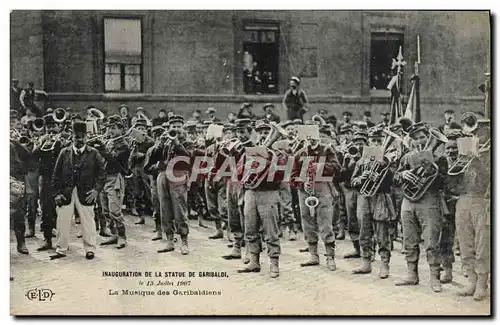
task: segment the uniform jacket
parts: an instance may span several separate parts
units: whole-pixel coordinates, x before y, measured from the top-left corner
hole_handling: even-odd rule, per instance
[[[114,175],[123,172],[127,168],[129,159],[130,151],[129,147],[126,141],[122,137],[122,139],[115,141],[114,146],[112,151],[108,151],[104,143],[100,143],[100,145],[96,148],[105,160],[106,164],[106,171],[107,175]]]
[[[191,165],[192,157],[191,150],[190,146],[186,143],[180,143],[176,145],[167,144],[163,145],[158,143],[153,146],[149,159],[145,166],[150,169],[154,165],[158,163],[158,172],[166,171],[167,167],[173,167],[172,174],[176,177],[182,177],[186,176],[186,183],[188,179],[191,169]],[[187,162],[181,161],[177,161],[173,166],[171,165],[169,166],[170,161],[176,157],[183,157]]]
[[[93,205],[95,202],[89,204],[85,201],[88,191],[93,190],[101,191],[106,180],[105,160],[98,150],[87,145],[80,158],[74,154],[73,146],[66,147],[62,150],[57,159],[52,177],[53,196],[55,197],[60,194],[64,195],[63,205],[68,205],[71,201],[72,191],[76,186],[79,200],[84,205]]]
[[[282,156],[276,156],[278,157],[277,161],[273,160],[273,156],[269,151],[266,160],[266,166],[260,174],[256,175],[251,175],[252,178],[257,177],[255,178],[265,177],[256,188],[251,190],[262,191],[269,191],[278,190],[282,181],[283,181],[284,173],[283,171],[276,171],[273,178],[269,179],[267,174],[273,163],[280,165],[286,164],[286,157]],[[248,157],[246,153],[244,153],[241,158],[238,162],[236,166],[237,172],[237,177],[240,182],[243,181],[244,176],[246,171],[246,165]],[[254,162],[253,168],[256,168],[258,166],[258,162]],[[243,182],[243,188],[247,190],[248,189]]]

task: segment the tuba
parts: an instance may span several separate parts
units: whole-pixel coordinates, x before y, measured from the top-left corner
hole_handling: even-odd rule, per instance
[[[374,161],[370,166],[369,171],[370,173],[368,177],[364,182],[361,187],[359,193],[364,196],[372,196],[376,194],[382,183],[390,167],[390,159],[386,156],[388,149],[393,142],[397,139],[401,139],[398,135],[386,129],[382,130],[386,135],[386,136],[382,145],[382,150],[384,154],[383,159],[385,164],[383,165],[378,161]]]
[[[479,124],[478,121],[477,115],[472,112],[465,112],[461,117],[461,122],[462,130],[464,134],[470,134],[474,132],[477,128]]]
[[[43,118],[37,118],[32,122],[32,126],[35,131],[42,131],[44,127],[44,122]]]
[[[429,128],[428,132],[429,134],[429,138],[426,144],[422,150],[413,154],[409,158],[416,162],[411,165],[419,165],[410,172],[415,175],[418,180],[416,183],[406,182],[402,187],[404,197],[412,202],[419,201],[437,177],[439,173],[439,167],[435,164],[433,155],[435,150],[442,144],[447,142],[449,140],[436,128]]]
[[[66,111],[62,108],[56,108],[52,114],[53,118],[56,123],[61,123],[65,121],[67,116]]]
[[[267,151],[273,156],[273,161],[276,156],[276,152],[270,149],[273,144],[281,137],[287,137],[288,133],[280,126],[276,124],[269,124],[271,130],[266,139],[262,142],[262,146],[266,147]],[[266,168],[260,175],[252,174],[248,175],[242,182],[246,189],[253,189],[257,188],[268,175],[269,168]]]

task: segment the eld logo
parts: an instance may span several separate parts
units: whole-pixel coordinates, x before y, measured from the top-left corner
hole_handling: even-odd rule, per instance
[[[40,301],[51,301],[53,296],[56,294],[49,289],[31,289],[33,290],[29,290],[26,294],[27,299],[31,301],[35,300]]]

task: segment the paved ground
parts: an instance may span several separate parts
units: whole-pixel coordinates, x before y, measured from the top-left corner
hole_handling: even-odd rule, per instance
[[[282,241],[281,274],[278,279],[270,279],[267,274],[269,264],[266,256],[262,256],[263,268],[261,273],[239,274],[235,271],[242,265],[240,261],[227,261],[219,257],[230,250],[226,246],[227,240],[206,240],[213,230],[198,228],[195,221],[191,221],[190,247],[191,253],[187,256],[182,256],[177,248],[176,252],[159,254],[155,251],[165,243],[152,241],[153,220],[148,217],[146,225],[138,226],[133,225],[133,217],[127,216],[128,248],[117,250],[113,247],[99,248],[93,261],[85,260],[80,238],[76,239],[77,225],[73,227],[71,251],[67,258],[50,262],[48,252],[37,252],[36,247],[42,243],[41,234],[37,232],[37,238],[27,240],[30,256],[22,256],[15,250],[15,238],[11,236],[11,289],[11,315],[107,314],[182,315],[256,315],[281,314],[304,315],[488,315],[490,311],[490,301],[476,302],[472,299],[457,297],[455,293],[468,282],[460,273],[460,257],[454,267],[454,282],[443,286],[443,292],[438,294],[431,292],[428,283],[428,273],[423,256],[420,264],[421,284],[414,287],[395,287],[392,282],[405,274],[405,262],[398,243],[391,262],[391,276],[384,281],[377,277],[377,261],[374,274],[353,276],[349,273],[360,261],[337,259],[337,271],[331,273],[325,268],[324,256],[319,267],[300,268],[298,264],[307,257],[307,253],[299,253],[299,248],[304,247],[303,241],[289,242],[286,238]],[[33,289],[49,289],[55,294],[51,301],[28,300],[25,293]],[[190,290],[220,290],[221,295],[212,296],[174,295],[174,290]],[[193,278],[154,278],[155,272],[184,272],[195,271],[197,276]],[[142,271],[142,277],[103,277],[103,271]],[[121,294],[126,290],[154,290],[155,296],[134,296]],[[200,271],[227,272],[228,277],[198,277]],[[337,252],[339,256],[352,248],[349,241],[338,241]],[[145,271],[153,271],[154,286],[139,285],[139,281],[146,282]],[[174,285],[155,286],[160,281],[170,280]],[[177,281],[191,281],[188,286],[177,286]],[[158,295],[158,290],[169,291],[170,296]],[[118,291],[119,295],[109,295],[109,290]]]

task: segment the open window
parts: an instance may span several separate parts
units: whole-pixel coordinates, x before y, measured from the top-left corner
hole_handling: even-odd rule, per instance
[[[279,52],[279,27],[277,24],[259,23],[247,23],[244,28],[243,53],[243,71],[242,71],[244,90],[245,94],[274,94],[278,93],[278,74]]]
[[[403,44],[404,42],[404,34],[396,31],[384,31],[375,31],[371,33],[370,54],[370,90],[385,90],[391,79],[392,75],[396,71],[391,71],[392,59],[396,59],[398,55],[400,47],[404,48]]]

